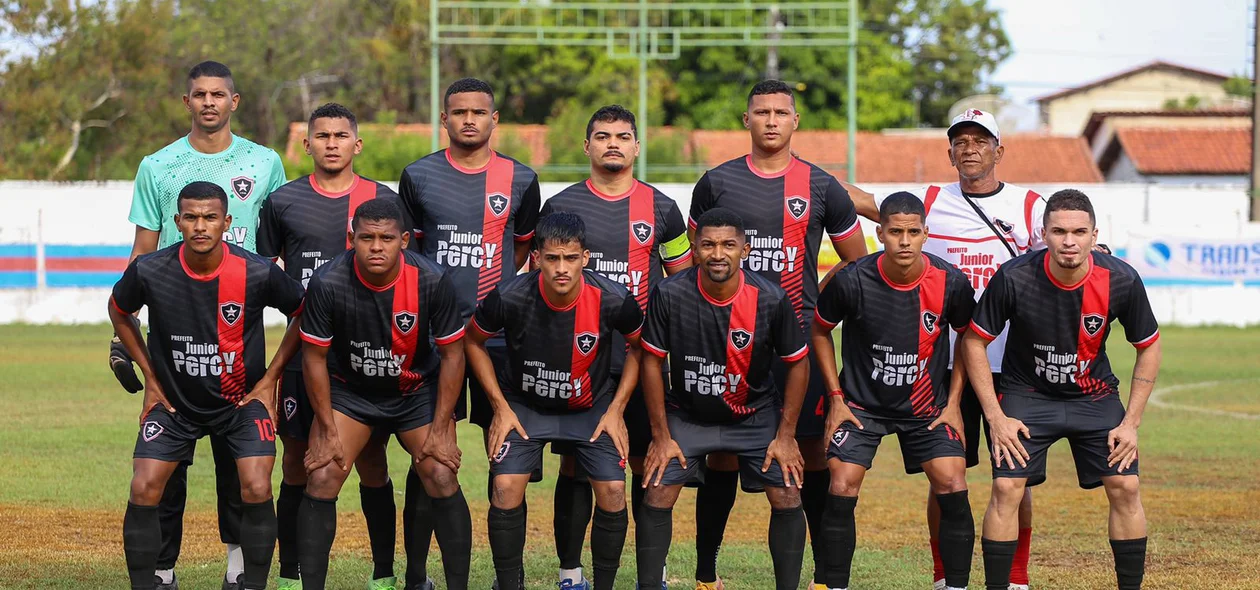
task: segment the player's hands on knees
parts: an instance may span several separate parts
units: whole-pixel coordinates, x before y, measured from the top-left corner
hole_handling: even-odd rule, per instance
[[[671,460],[677,459],[683,469],[687,469],[687,460],[680,447],[674,439],[670,438],[662,439],[654,437],[649,447],[644,463],[644,479],[643,487],[652,486],[658,486]]]
[[[965,432],[964,423],[959,405],[947,404],[938,417],[928,426],[928,430],[932,430],[941,425],[945,425],[953,429],[965,449],[967,447],[967,443],[964,432]]]
[[[864,426],[843,400],[837,397],[832,399],[828,405],[827,416],[825,422],[825,430],[824,445],[828,444],[831,436],[845,423],[852,423],[860,429],[864,429]]]
[[[330,463],[335,463],[343,471],[347,470],[342,447],[338,433],[335,428],[325,428],[317,421],[312,424],[307,449],[304,460],[304,466],[308,474],[316,471],[326,466]]]
[[[439,425],[436,420],[432,425],[421,449],[421,456],[432,458],[453,471],[458,472],[462,459],[462,452],[458,446],[453,419]]]
[[[516,431],[523,439],[528,440],[529,438],[518,417],[506,404],[502,409],[496,410],[491,423],[489,435],[489,458],[493,461],[494,457],[499,451],[508,436],[512,431]]]
[[[606,411],[597,425],[589,442],[594,442],[603,434],[608,434],[617,450],[620,457],[624,460],[628,459],[629,447],[628,433],[622,413],[611,409]]]
[[[1108,433],[1108,445],[1110,452],[1108,458],[1108,468],[1119,463],[1119,472],[1123,474],[1138,457],[1138,428],[1123,422],[1118,426]]]
[[[116,333],[110,343],[109,366],[116,379],[128,393],[134,394],[140,392],[144,387],[137,375],[134,367],[133,360]],[[140,322],[133,316],[130,320],[138,327]]]
[[[804,461],[795,438],[790,433],[782,436],[776,436],[767,449],[762,468],[763,473],[768,471],[773,461],[777,461],[781,469],[785,487],[801,487],[803,483]]]
[[[995,464],[1000,467],[1005,458],[1010,469],[1015,469],[1016,462],[1021,467],[1026,467],[1029,456],[1019,437],[1030,438],[1030,430],[1019,420],[1004,415],[997,419],[990,421],[990,433],[993,446],[993,459]]]
[[[163,409],[172,413],[176,412],[175,408],[170,404],[157,380],[153,379],[148,381],[144,387],[144,400],[139,421],[142,425],[149,413],[159,406]]]
[[[254,401],[258,401],[265,407],[273,424],[277,422],[276,405],[276,400],[278,388],[278,380],[264,375],[255,385],[247,395],[237,402],[236,406],[240,409]]]

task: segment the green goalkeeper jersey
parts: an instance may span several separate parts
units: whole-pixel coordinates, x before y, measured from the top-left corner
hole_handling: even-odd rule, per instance
[[[232,223],[224,237],[225,241],[254,252],[260,209],[270,193],[287,182],[280,157],[273,150],[233,134],[230,148],[211,155],[194,150],[185,136],[143,159],[137,172],[129,220],[136,225],[159,233],[158,249],[180,242],[182,236],[174,221],[177,210],[177,197],[184,186],[195,181],[207,181],[220,185],[227,192]]]

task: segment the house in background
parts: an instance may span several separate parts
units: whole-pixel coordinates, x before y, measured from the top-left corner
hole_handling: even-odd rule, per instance
[[[1135,182],[1169,184],[1247,184],[1251,162],[1251,111],[1238,109],[1206,109],[1195,111],[1139,111],[1094,113],[1085,127],[1084,134],[1097,165],[1107,182]]]

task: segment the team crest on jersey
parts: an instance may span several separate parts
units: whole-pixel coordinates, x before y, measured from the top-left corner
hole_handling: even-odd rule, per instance
[[[791,196],[786,199],[787,208],[792,217],[799,220],[805,216],[809,208],[809,201],[799,196]]]
[[[495,192],[497,193],[492,193],[487,196],[487,205],[496,217],[501,216],[507,209],[509,204],[509,200],[505,195]]]
[[[255,181],[252,177],[241,176],[231,179],[231,192],[242,201],[247,200],[252,193],[255,185]]]
[[[233,326],[239,321],[242,314],[243,306],[238,302],[230,301],[220,304],[220,314],[225,323],[229,326]]]
[[[579,334],[575,335],[575,345],[578,351],[584,356],[588,355],[591,351],[595,349],[598,342],[598,334],[588,332],[584,332]]]
[[[734,345],[736,349],[743,350],[752,342],[752,334],[746,330],[740,329],[730,331],[730,342]]]
[[[645,221],[636,221],[631,224],[632,232],[636,240],[641,244],[648,244],[653,234],[653,226]]]
[[[1082,317],[1082,326],[1090,338],[1093,338],[1099,334],[1107,323],[1106,318],[1099,314],[1087,314]]]
[[[395,325],[401,333],[406,334],[410,332],[414,328],[417,318],[416,314],[406,311],[402,311],[394,314],[393,319]]]
[[[511,445],[510,441],[504,441],[501,445],[496,453],[493,458],[493,461],[497,464],[502,462],[508,453]]]
[[[283,404],[286,420],[292,420],[296,414],[298,405],[296,398],[290,396],[283,399]]]
[[[837,447],[841,447],[847,439],[849,431],[841,429],[832,434],[832,444]]]
[[[1015,227],[1010,223],[998,218],[994,218],[994,223],[1003,233],[1008,234],[1012,233]]]
[[[939,321],[939,317],[935,312],[924,310],[921,315],[921,319],[924,330],[929,334],[934,334],[936,330]]]
[[[145,442],[151,442],[160,436],[164,431],[163,426],[153,421],[146,421],[142,428],[142,437]]]

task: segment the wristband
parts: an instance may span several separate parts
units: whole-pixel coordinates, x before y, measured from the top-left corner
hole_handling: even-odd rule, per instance
[[[828,397],[842,397],[844,392],[840,389],[836,389],[828,392]]]

